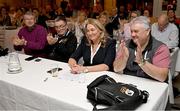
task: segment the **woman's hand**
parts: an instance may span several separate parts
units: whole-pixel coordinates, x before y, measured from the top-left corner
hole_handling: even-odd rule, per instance
[[[85,68],[85,67],[81,65],[77,65],[77,64],[71,67],[71,73],[75,74],[79,74],[83,72],[84,72]]]
[[[71,58],[70,58],[68,62],[69,66],[71,69],[71,73],[76,74],[78,74],[84,71],[82,68],[83,66],[82,65],[78,65],[75,59]]]

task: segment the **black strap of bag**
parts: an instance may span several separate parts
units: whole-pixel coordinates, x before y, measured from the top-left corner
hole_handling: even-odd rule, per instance
[[[8,50],[10,49],[6,48],[5,49],[0,46],[0,56],[6,56],[8,54]]]
[[[146,103],[149,96],[149,93],[146,91],[142,91],[136,88],[134,85],[121,83],[120,82],[116,83],[116,81],[112,78],[106,75],[103,75],[94,80],[94,81],[87,86],[88,90],[87,97],[90,101],[94,107],[93,109],[94,111],[103,110],[133,110],[143,103]],[[107,107],[108,108],[98,109],[96,107],[97,105],[106,105]]]

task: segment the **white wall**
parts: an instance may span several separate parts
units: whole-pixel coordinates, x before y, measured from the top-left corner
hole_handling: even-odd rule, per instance
[[[180,0],[177,0],[177,7],[176,14],[179,19],[180,17]]]
[[[153,15],[154,17],[158,17],[161,13],[166,13],[166,11],[162,11],[162,4],[163,0],[154,0],[153,3]],[[180,17],[180,0],[177,0],[177,4],[176,15],[179,19]]]

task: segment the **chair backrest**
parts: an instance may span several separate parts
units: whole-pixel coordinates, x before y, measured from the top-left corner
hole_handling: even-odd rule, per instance
[[[177,46],[176,48],[172,49],[171,56],[170,55],[171,59],[171,66],[169,70],[168,78],[169,88],[169,100],[171,104],[174,104],[174,98],[173,87],[172,80],[175,76],[175,71],[177,58],[179,49]]]
[[[0,46],[4,48],[4,44],[5,36],[5,28],[4,27],[0,27]]]
[[[170,72],[172,76],[173,79],[175,75],[175,73],[176,63],[179,49],[177,46],[176,48],[172,49],[173,51],[171,53],[171,65]]]

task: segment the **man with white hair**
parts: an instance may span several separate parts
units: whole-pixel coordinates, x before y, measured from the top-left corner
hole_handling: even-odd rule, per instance
[[[178,46],[179,40],[179,33],[178,29],[176,25],[172,23],[169,23],[168,18],[169,17],[165,14],[161,14],[158,19],[158,22],[153,24],[151,29],[151,33],[153,37],[154,37],[158,40],[166,44],[168,47],[170,49]]]
[[[170,63],[170,54],[169,50],[167,46],[161,42],[153,38],[150,34],[150,25],[147,17],[141,16],[134,19],[133,19],[130,26],[131,32],[131,39],[127,41],[121,40],[120,46],[116,56],[116,58],[113,65],[114,65],[114,71],[117,72],[122,72],[125,74],[141,77],[154,79],[163,82],[167,80],[168,71]]]
[[[13,38],[13,41],[14,49],[18,51],[22,51],[20,50],[24,49],[25,54],[41,57],[46,57],[45,49],[44,49],[46,45],[47,39],[46,41],[47,32],[45,28],[41,26],[36,24],[36,19],[35,14],[29,11],[24,14],[24,24],[25,24],[19,31],[17,36],[16,34]]]

